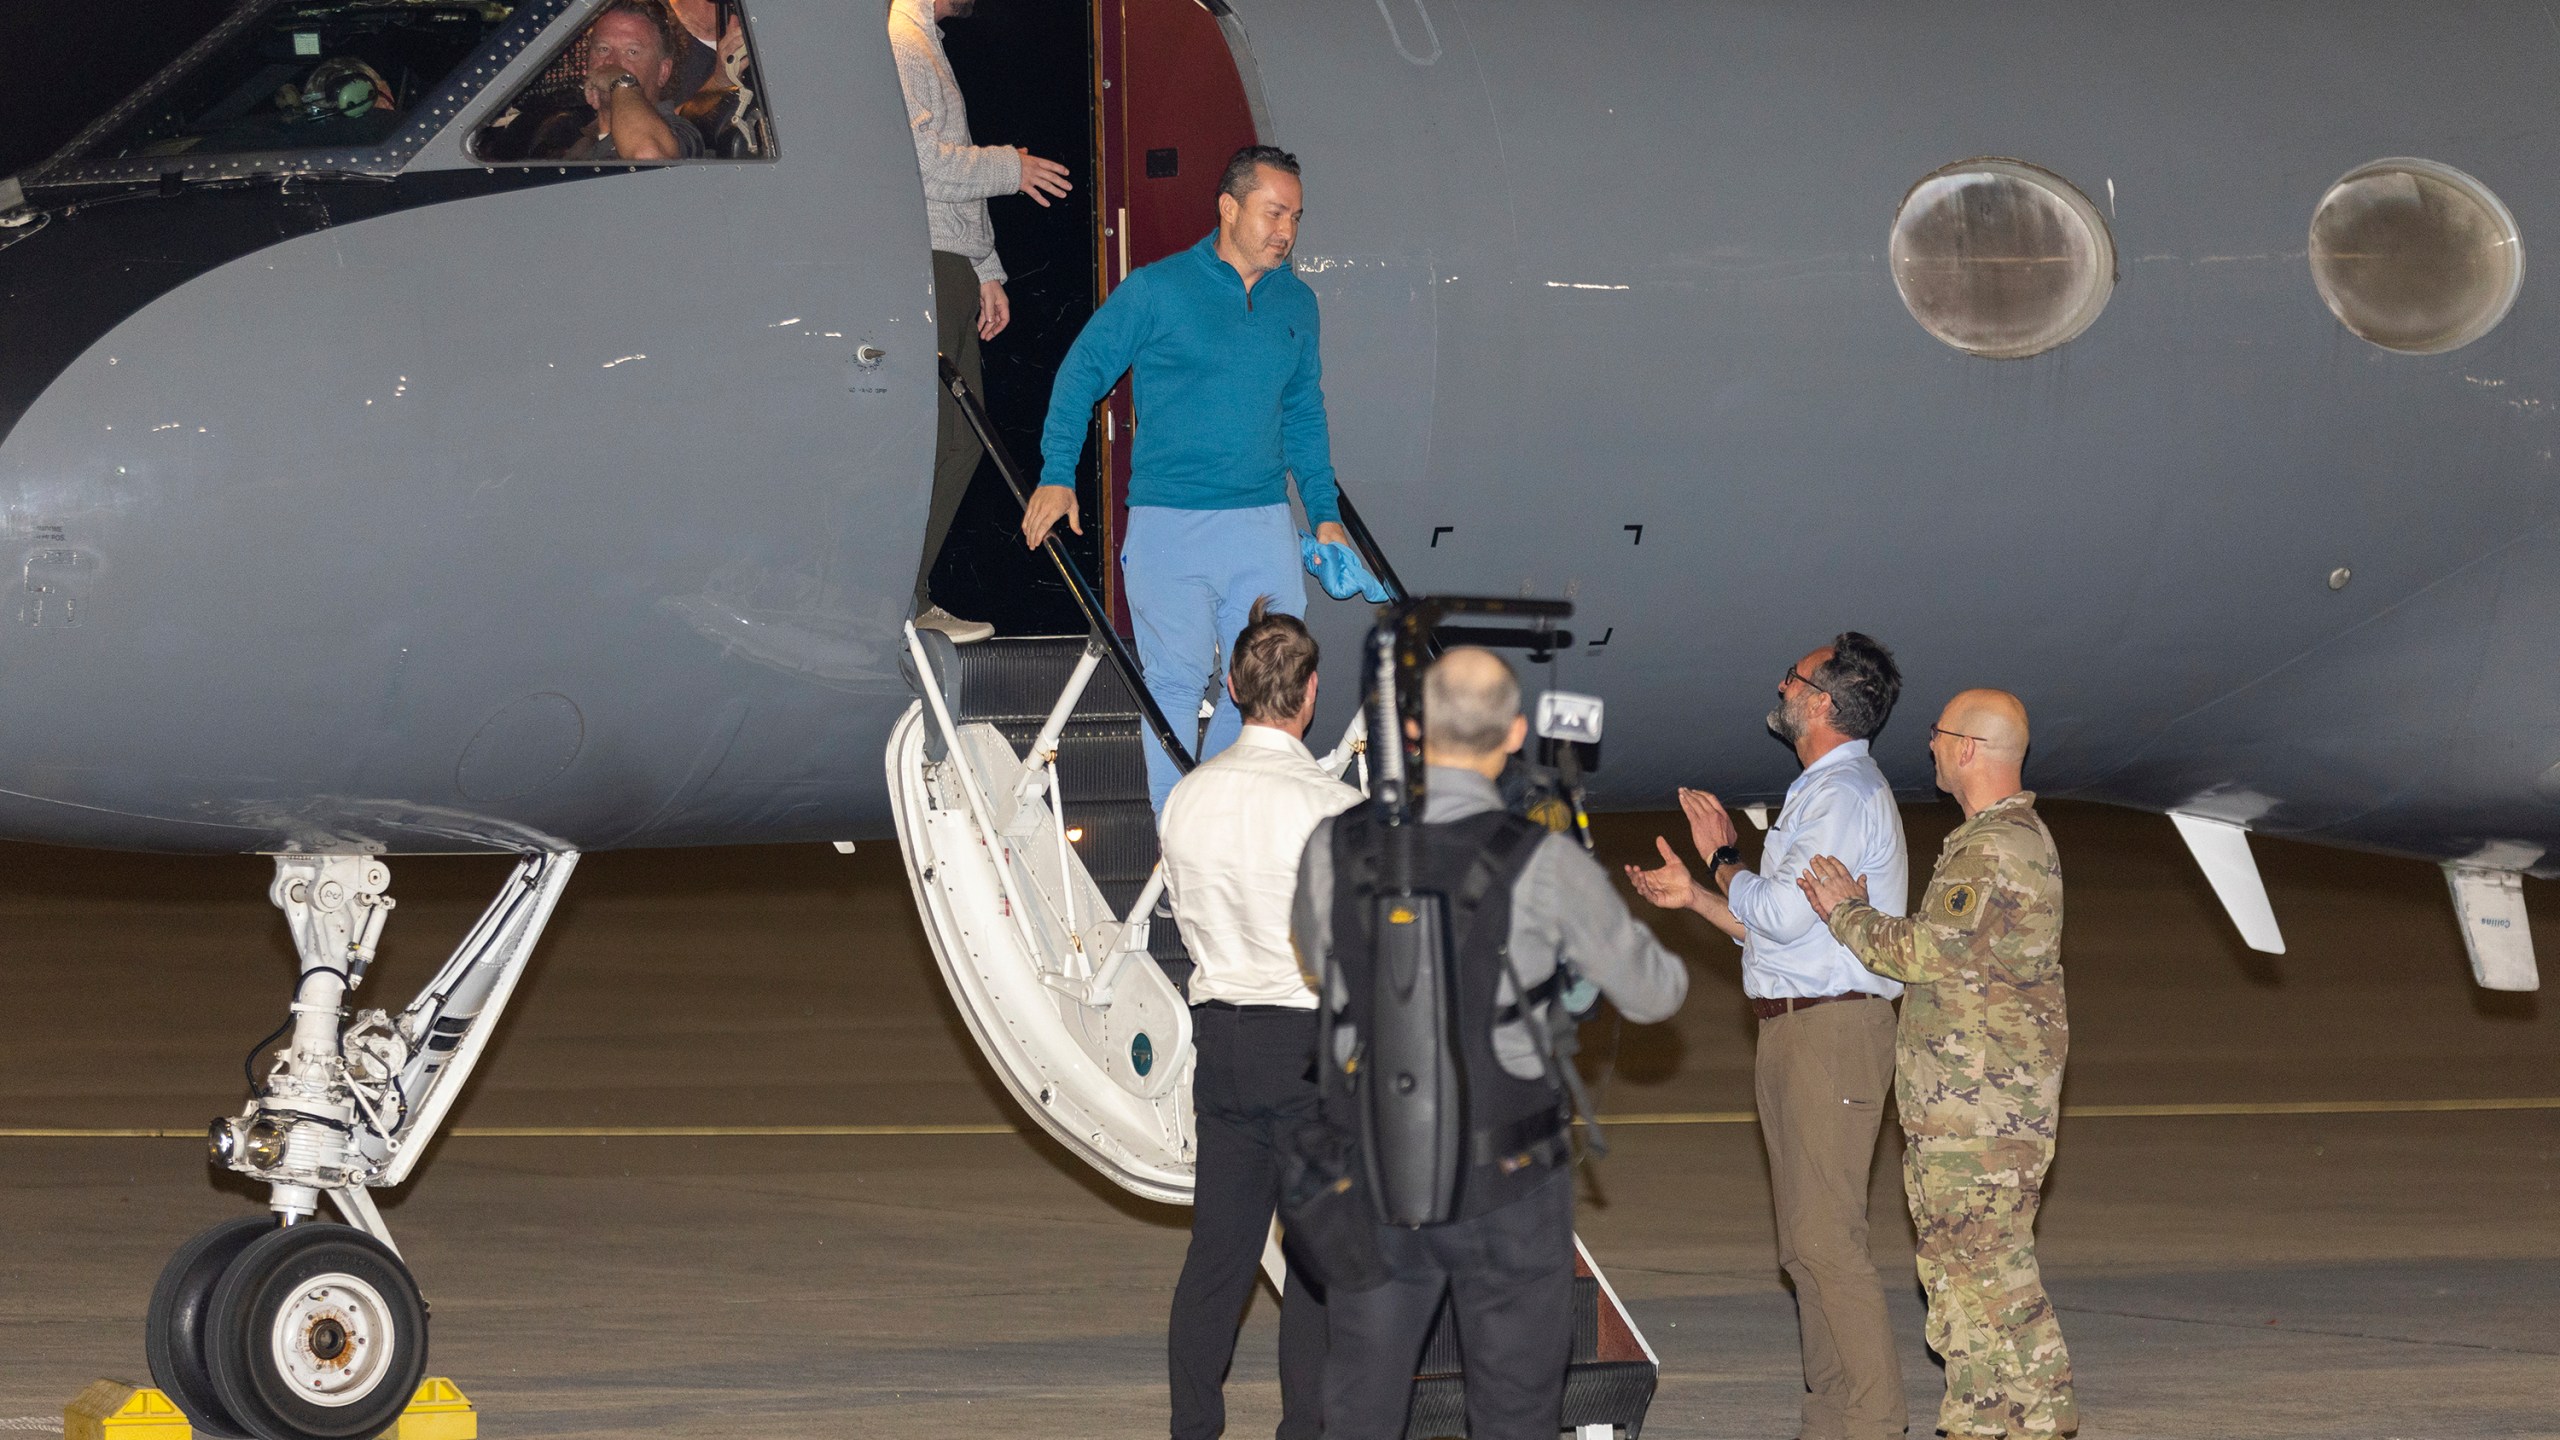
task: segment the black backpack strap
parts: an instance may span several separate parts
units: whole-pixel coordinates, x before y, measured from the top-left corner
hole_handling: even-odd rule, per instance
[[[1548,1021],[1541,1021],[1534,1008],[1551,1003],[1561,992],[1565,979],[1561,965],[1536,988],[1525,984],[1506,940],[1498,947],[1514,992],[1515,1002],[1499,1011],[1496,1024],[1526,1022],[1548,1083],[1563,1093],[1572,1111],[1587,1125],[1589,1153],[1605,1157],[1609,1146],[1579,1073],[1560,1056]],[[1507,814],[1503,825],[1489,841],[1469,876],[1460,900],[1471,911],[1497,879],[1516,880],[1536,851],[1536,843],[1553,833],[1534,821]]]
[[[1476,920],[1483,901],[1495,885],[1515,881],[1535,851],[1535,841],[1550,833],[1542,826],[1518,816],[1506,814],[1477,855],[1455,899],[1457,927],[1461,944]]]

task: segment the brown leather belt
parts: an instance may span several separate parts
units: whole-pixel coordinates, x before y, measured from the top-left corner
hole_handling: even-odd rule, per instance
[[[1770,1020],[1817,1005],[1838,1001],[1883,998],[1866,992],[1845,992],[1835,994],[1807,997],[1747,998],[1754,1014],[1763,1021]]]

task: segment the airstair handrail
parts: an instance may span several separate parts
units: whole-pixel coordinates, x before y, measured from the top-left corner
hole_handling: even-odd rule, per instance
[[[1138,663],[1112,625],[1099,597],[1053,532],[1041,546],[1066,583],[1092,635],[1102,642],[1107,656],[1140,707],[1143,716],[1179,772],[1187,774],[1196,764],[1188,748],[1182,744],[1145,684]],[[1027,511],[1034,487],[1026,483],[1018,464],[996,433],[982,403],[947,357],[939,358],[941,380],[958,405],[1021,506]]]
[[[1341,521],[1362,561],[1390,593],[1390,603],[1400,603],[1412,598],[1348,494],[1341,489],[1338,480],[1336,496]]]

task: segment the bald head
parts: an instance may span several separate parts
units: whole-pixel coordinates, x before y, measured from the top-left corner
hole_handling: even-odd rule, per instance
[[[1520,686],[1509,665],[1490,651],[1475,647],[1457,647],[1446,652],[1426,669],[1423,684],[1425,747],[1429,762],[1465,765],[1505,756],[1520,743]]]
[[[1974,738],[1988,750],[2013,762],[2022,760],[2030,741],[2026,709],[2016,695],[1998,689],[1972,689],[1960,693],[1949,701],[1939,721],[1940,730]]]
[[[1939,787],[1955,797],[1968,817],[2023,789],[2022,768],[2030,737],[2025,708],[2017,696],[1997,689],[1973,689],[1958,693],[1944,708],[1929,740]]]

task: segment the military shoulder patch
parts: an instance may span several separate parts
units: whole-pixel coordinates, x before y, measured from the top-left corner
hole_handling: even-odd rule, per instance
[[[1948,888],[1942,897],[1940,903],[1942,911],[1950,918],[1961,920],[1971,918],[1979,906],[1980,900],[1974,887],[1968,884],[1958,884]]]

